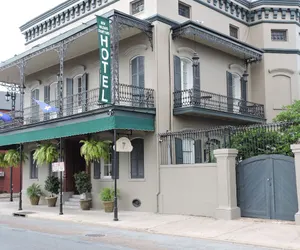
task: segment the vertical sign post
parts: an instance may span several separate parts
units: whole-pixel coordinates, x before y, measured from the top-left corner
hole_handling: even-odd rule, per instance
[[[100,58],[100,84],[99,103],[110,104],[111,104],[111,84],[112,80],[111,73],[111,50],[110,29],[109,18],[104,18],[100,16],[97,16],[97,22],[98,38]]]

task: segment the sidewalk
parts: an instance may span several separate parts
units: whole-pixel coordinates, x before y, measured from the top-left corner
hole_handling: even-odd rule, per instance
[[[72,209],[64,209],[64,215],[58,215],[59,211],[59,207],[54,208],[50,208],[40,205],[36,207],[25,205],[22,212],[30,212],[26,215],[31,218],[70,221],[79,223],[96,224],[104,226],[113,227],[124,229],[171,235],[191,237],[214,240],[228,241],[238,243],[277,248],[282,249],[300,249],[300,227],[291,222],[274,221],[242,218],[242,219],[232,221],[216,220],[211,218],[177,215],[164,215],[151,213],[135,212],[131,212],[119,211],[119,217],[120,221],[117,222],[113,221],[113,214],[108,214],[101,211],[92,210],[88,211],[84,211]],[[0,203],[0,215],[11,215],[18,210],[18,202],[10,202],[1,200]]]

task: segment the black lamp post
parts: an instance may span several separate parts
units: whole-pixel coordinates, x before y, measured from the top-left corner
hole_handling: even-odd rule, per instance
[[[15,115],[15,108],[16,94],[16,90],[17,92],[16,86],[13,85],[12,87],[8,87],[8,90],[5,96],[6,101],[9,102],[11,99],[12,103],[11,107],[11,111],[13,118]],[[10,166],[10,201],[13,202],[13,166]]]

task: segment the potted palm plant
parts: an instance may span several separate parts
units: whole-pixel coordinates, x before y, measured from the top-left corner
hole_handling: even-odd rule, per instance
[[[21,156],[19,151],[14,149],[11,149],[6,152],[4,157],[3,159],[7,164],[7,166],[17,167],[20,163],[21,158],[22,159],[22,163],[23,162],[28,159],[28,158],[24,152],[22,154],[22,156]]]
[[[42,195],[43,194],[41,188],[39,184],[34,183],[28,187],[27,190],[27,195],[29,198],[32,206],[33,205],[38,205],[39,203],[40,198]]]
[[[88,139],[90,140],[81,140],[80,143],[84,143],[83,144],[80,149],[81,156],[84,157],[85,160],[87,165],[92,162],[95,161],[99,162],[101,158],[105,160],[108,160],[109,158],[110,147],[111,141],[99,141],[92,139]]]
[[[45,143],[47,144],[42,144],[38,146],[33,155],[33,160],[37,163],[37,167],[38,166],[48,163],[52,163],[56,161],[58,159],[59,155],[58,151],[56,146],[51,143]]]
[[[57,195],[59,194],[60,182],[58,178],[59,177],[52,176],[48,176],[45,182],[45,190],[49,192],[50,194],[51,195],[45,198],[47,200],[48,206],[49,207],[54,207],[56,206],[57,198],[58,198]]]
[[[114,190],[113,188],[105,187],[107,188],[103,188],[100,193],[100,198],[103,203],[104,209],[105,212],[109,213],[113,212],[114,204]],[[119,198],[119,190],[117,190],[117,195]]]
[[[5,159],[5,153],[4,152],[0,152],[0,166],[1,168],[5,168],[9,167],[8,163]]]
[[[86,172],[82,171],[82,172],[77,173],[74,175],[75,183],[76,188],[80,195],[80,206],[82,210],[88,210],[90,209],[92,204],[91,203],[92,199],[87,197],[87,194],[91,192],[92,186],[90,179],[90,177]]]

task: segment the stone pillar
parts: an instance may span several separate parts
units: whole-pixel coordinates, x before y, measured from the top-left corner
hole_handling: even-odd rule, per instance
[[[295,215],[295,221],[296,225],[300,225],[300,189],[300,144],[293,144],[292,146],[291,144],[291,149],[294,154],[295,161],[295,165],[296,181],[297,194],[298,202],[298,211]]]
[[[237,205],[237,198],[236,175],[236,163],[235,159],[237,155],[238,151],[235,149],[218,149],[214,150],[214,154],[217,160],[217,201],[216,218],[218,219],[231,220],[236,219],[241,217],[240,209]]]

